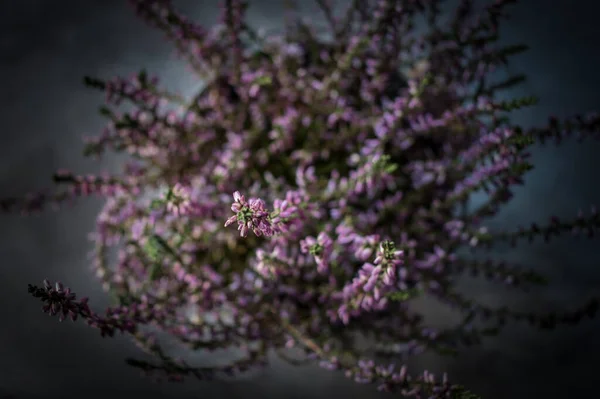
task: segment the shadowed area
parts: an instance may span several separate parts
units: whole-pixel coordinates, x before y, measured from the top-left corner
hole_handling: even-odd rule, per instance
[[[109,302],[89,270],[87,254],[91,248],[86,238],[101,203],[89,199],[76,204],[71,210],[25,218],[14,215],[0,215],[0,274],[3,321],[0,325],[0,399],[17,398],[116,397],[139,395],[147,398],[236,397],[259,396],[265,398],[388,397],[367,386],[358,386],[335,373],[310,367],[294,368],[276,360],[268,370],[240,380],[208,383],[155,384],[124,364],[123,358],[139,354],[126,338],[104,339],[81,323],[61,323],[40,313],[40,304],[26,294],[27,283],[38,283],[45,278],[60,280],[81,294],[90,296],[92,305],[99,310]],[[188,92],[200,86],[172,56],[170,44],[136,17],[124,1],[108,0],[64,1],[17,0],[0,2],[0,110],[4,124],[0,154],[0,197],[20,195],[49,185],[53,170],[63,167],[82,173],[115,168],[119,159],[107,157],[100,165],[81,156],[81,135],[100,131],[104,122],[96,112],[103,94],[85,88],[81,82],[83,74],[104,77],[135,72],[142,66],[161,75],[169,86]],[[600,360],[600,345],[597,339],[599,320],[552,332],[537,332],[525,326],[509,327],[505,333],[449,361],[427,356],[418,363],[436,372],[445,367],[452,377],[486,398],[545,398],[582,397],[596,388],[595,364]],[[595,19],[599,6],[583,0],[555,1],[527,0],[514,8],[514,18],[505,25],[505,42],[526,41],[533,50],[515,60],[512,69],[530,74],[530,81],[514,95],[532,91],[541,98],[540,106],[520,112],[517,119],[525,125],[542,124],[551,113],[560,117],[600,108],[600,56],[596,45],[600,30]],[[593,203],[600,204],[598,143],[587,141],[583,145],[571,141],[556,149],[552,144],[535,152],[536,167],[513,201],[494,221],[493,228],[510,228],[555,214],[569,218]],[[547,272],[552,285],[525,295],[491,287],[478,280],[464,280],[465,293],[488,304],[509,304],[537,311],[576,306],[600,289],[598,241],[566,237],[547,245],[538,242],[516,249],[498,248],[498,256]],[[283,1],[255,0],[251,2],[250,21],[267,29],[282,24]],[[216,1],[179,1],[181,7],[209,24],[216,19]],[[442,323],[449,315],[443,308],[427,303],[428,319]],[[198,362],[217,361],[198,354]],[[306,7],[306,15],[314,16],[314,7]]]

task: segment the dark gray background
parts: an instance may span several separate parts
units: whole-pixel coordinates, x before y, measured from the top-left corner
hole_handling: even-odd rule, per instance
[[[0,398],[124,397],[135,393],[149,398],[236,397],[260,396],[264,398],[349,397],[377,397],[370,387],[359,387],[335,374],[312,368],[294,369],[279,363],[256,376],[236,382],[174,385],[156,385],[123,364],[122,358],[138,352],[125,338],[101,340],[98,333],[79,323],[60,323],[40,313],[40,304],[26,294],[26,284],[47,278],[62,280],[80,293],[89,294],[98,309],[108,303],[88,269],[86,255],[90,248],[85,234],[94,228],[94,216],[101,203],[92,200],[80,203],[73,210],[27,218],[0,214],[0,298],[2,317],[0,324]],[[141,65],[162,73],[172,87],[198,86],[170,56],[170,48],[158,34],[136,19],[124,1],[108,0],[1,0],[0,5],[0,109],[3,125],[0,135],[0,196],[16,195],[48,185],[52,171],[61,166],[84,172],[99,170],[99,165],[80,157],[81,134],[98,132],[104,123],[95,111],[103,96],[80,85],[82,74],[106,76],[136,71]],[[484,347],[469,350],[458,361],[423,360],[426,365],[437,371],[444,365],[453,377],[488,398],[574,398],[599,395],[597,365],[600,360],[599,321],[587,321],[578,327],[550,333],[536,333],[524,327],[513,327]],[[530,72],[532,78],[526,88],[532,90],[543,99],[539,107],[518,114],[525,125],[543,122],[549,113],[565,116],[575,112],[600,108],[600,56],[598,50],[598,6],[589,0],[527,0],[515,8],[513,20],[506,25],[506,40],[525,40],[534,49],[514,62],[514,69]],[[598,143],[589,141],[581,145],[570,143],[560,148],[550,147],[536,153],[537,168],[527,180],[528,187],[519,190],[516,200],[496,219],[495,226],[512,227],[521,222],[543,218],[552,213],[571,217],[578,208],[600,203]],[[524,246],[516,251],[500,251],[506,257],[547,271],[554,284],[546,290],[534,291],[530,296],[516,295],[475,282],[465,282],[468,293],[494,305],[505,302],[532,309],[547,309],[572,305],[597,291],[600,284],[597,242],[566,238],[549,245]],[[273,0],[254,0],[251,10],[251,20],[268,28],[281,22],[281,2]],[[179,2],[202,21],[211,21],[215,18],[216,1]],[[447,315],[435,306],[428,309],[433,321],[446,320]],[[116,159],[106,159],[101,167],[114,170]]]

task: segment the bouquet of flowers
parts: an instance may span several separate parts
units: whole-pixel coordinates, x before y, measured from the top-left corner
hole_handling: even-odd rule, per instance
[[[96,195],[106,198],[94,235],[94,268],[105,289],[113,295],[116,304],[100,314],[60,283],[28,286],[31,294],[44,302],[44,311],[63,318],[81,318],[107,336],[120,332],[128,334],[157,361],[128,360],[131,365],[175,381],[189,375],[204,379],[233,374],[264,366],[272,349],[283,357],[293,347],[326,369],[339,370],[358,383],[374,383],[382,390],[418,398],[477,397],[447,378],[427,372],[409,373],[405,358],[427,350],[447,354],[499,332],[508,320],[525,321],[542,328],[574,323],[597,311],[597,300],[565,314],[532,314],[509,308],[491,308],[458,292],[456,280],[466,272],[518,288],[546,282],[542,275],[497,260],[473,260],[464,249],[487,249],[499,242],[517,243],[540,236],[547,239],[572,231],[593,235],[600,223],[596,209],[568,220],[557,219],[508,232],[489,231],[485,222],[512,198],[512,190],[533,167],[528,150],[536,143],[567,138],[574,134],[598,137],[600,119],[596,113],[565,119],[551,118],[547,126],[525,130],[511,122],[510,111],[535,104],[535,97],[499,100],[498,93],[524,81],[520,74],[497,82],[489,74],[506,65],[510,57],[527,49],[522,45],[500,46],[499,24],[512,0],[498,0],[478,11],[471,0],[463,0],[449,19],[442,21],[439,0],[355,0],[340,14],[328,0],[317,0],[327,24],[323,28],[292,17],[279,35],[265,35],[245,23],[246,1],[224,0],[220,22],[207,30],[177,12],[169,0],[131,0],[139,16],[163,31],[205,87],[191,99],[163,89],[158,78],[142,71],[131,78],[85,79],[86,85],[106,91],[107,104],[100,111],[110,121],[102,133],[86,143],[85,154],[100,157],[107,149],[131,155],[119,175],[84,176],[61,170],[53,177],[59,189],[0,202],[4,211],[33,212],[48,204],[61,205],[75,198]],[[244,355],[224,367],[198,367],[168,355],[155,335],[159,329],[197,351],[237,348]],[[424,294],[462,312],[462,323],[446,329],[429,328],[411,303]],[[466,206],[472,194],[484,191],[487,201],[473,210]],[[117,247],[119,257],[111,266],[108,254]],[[356,345],[362,339],[378,345]]]

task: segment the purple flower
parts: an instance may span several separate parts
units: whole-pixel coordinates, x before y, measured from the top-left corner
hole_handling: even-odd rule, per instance
[[[172,213],[176,216],[181,216],[185,215],[189,213],[192,207],[191,196],[191,189],[183,185],[184,184],[177,183],[173,188],[169,190],[166,196],[167,210]]]
[[[253,231],[255,235],[259,236],[263,235],[270,236],[274,234],[272,224],[269,213],[265,209],[265,203],[260,199],[252,198],[248,201],[237,191],[233,193],[234,202],[231,206],[231,210],[236,214],[230,217],[225,223],[225,227],[237,221],[241,237],[246,237],[249,230]]]

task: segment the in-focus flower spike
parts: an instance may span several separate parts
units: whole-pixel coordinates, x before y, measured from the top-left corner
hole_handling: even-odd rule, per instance
[[[248,231],[252,230],[255,235],[260,236],[272,236],[274,232],[269,212],[266,211],[264,201],[257,198],[250,198],[247,202],[243,195],[237,190],[233,195],[234,201],[230,208],[235,214],[228,219],[224,226],[226,227],[237,221],[241,237],[247,237]]]

